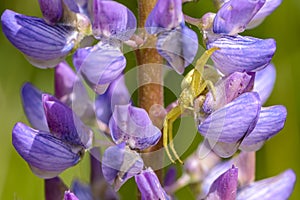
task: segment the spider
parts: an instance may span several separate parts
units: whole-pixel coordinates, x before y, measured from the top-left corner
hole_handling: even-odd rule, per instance
[[[197,61],[194,69],[191,70],[184,78],[181,84],[182,91],[178,99],[178,105],[170,110],[166,116],[164,120],[163,129],[163,145],[165,148],[167,155],[172,162],[175,163],[175,161],[171,155],[169,149],[171,150],[177,160],[182,164],[183,164],[182,160],[179,157],[174,147],[173,140],[172,131],[174,122],[184,111],[189,110],[193,112],[196,117],[200,107],[202,103],[203,104],[205,97],[204,95],[208,88],[211,89],[215,101],[215,92],[214,87],[212,82],[208,80],[204,80],[202,76],[204,69],[206,63],[213,52],[220,48],[214,47],[204,52],[204,53]],[[168,139],[169,141],[170,148],[168,147]]]

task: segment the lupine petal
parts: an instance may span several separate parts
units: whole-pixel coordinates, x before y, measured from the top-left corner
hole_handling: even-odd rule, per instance
[[[42,102],[42,93],[32,85],[29,83],[25,83],[22,88],[21,93],[22,102],[24,111],[28,120],[32,126],[36,129],[44,131],[49,131],[49,130],[44,110]]]
[[[64,200],[80,200],[76,197],[75,193],[74,195],[71,191],[66,191],[64,196]]]
[[[82,154],[82,148],[74,147],[73,148],[55,137],[51,134],[47,132],[39,131],[33,129],[22,123],[17,123],[14,127],[12,133],[12,142],[14,146],[17,151],[30,166],[37,168],[41,171],[45,172],[45,174],[35,174],[43,178],[51,178],[56,176],[60,173],[66,169],[75,165],[79,162]],[[37,171],[33,170],[34,174]]]
[[[124,41],[129,40],[134,33],[136,28],[136,19],[133,13],[127,8],[123,5],[117,2],[113,1],[98,0],[94,0],[93,9],[93,35],[100,38],[104,37],[108,38],[112,38]]]
[[[63,199],[64,195],[64,192],[68,189],[67,187],[62,180],[58,177],[56,177],[49,179],[45,179],[44,184],[45,182],[45,199],[48,200],[52,200]]]
[[[220,80],[215,84],[215,91],[216,99],[213,98],[213,95],[211,91],[207,93],[205,101],[202,106],[203,110],[206,114],[209,114],[224,106],[229,103],[237,97],[243,93],[248,91],[245,91],[250,83],[251,79],[251,76],[246,73],[236,72],[235,72],[227,76]]]
[[[251,151],[257,151],[258,149],[249,148],[251,147],[251,146],[265,141],[272,137],[280,131],[284,126],[286,119],[287,115],[287,111],[285,107],[280,105],[275,106],[267,107],[261,109],[257,123],[255,127],[251,133],[244,138],[241,144],[240,148],[244,150]]]
[[[219,11],[218,11],[214,20],[213,27],[213,32],[217,34],[235,35],[239,33],[244,31],[247,25],[251,20],[254,16],[264,4],[265,0],[250,1],[248,0],[231,0],[223,5]]]
[[[90,186],[86,184],[84,184],[77,180],[73,181],[72,184],[71,189],[78,199],[89,200],[93,200],[93,195],[92,190]]]
[[[62,0],[39,0],[40,9],[41,9],[44,19],[46,22],[52,25],[58,22],[61,18],[63,13],[63,9]]]
[[[201,185],[202,193],[205,197],[207,195],[210,189],[210,188],[215,180],[229,169],[230,169],[233,163],[229,161],[224,161],[226,162],[221,162],[211,168],[206,175],[206,176],[203,181]]]
[[[261,106],[259,96],[256,92],[250,92],[248,93],[244,93],[228,104],[209,115],[198,127],[200,133],[207,138],[212,139],[216,141],[228,143],[233,143],[238,141],[246,135],[253,130],[257,120]]]
[[[182,1],[180,0],[158,0],[155,6],[149,15],[146,21],[145,25],[146,29],[149,34],[156,34],[163,31],[167,31],[179,26],[179,24],[183,22],[184,21],[183,17],[182,8]]]
[[[296,175],[295,174],[292,170],[286,170],[286,171],[274,177],[255,182],[244,188],[243,188],[239,191],[238,192],[237,196],[237,200],[258,200],[262,199],[267,200],[279,200],[288,199],[291,194],[293,190],[296,179]]]
[[[41,19],[27,16],[19,14],[10,10],[5,10],[1,17],[3,31],[6,36],[11,43],[18,49],[27,56],[30,62],[37,67],[44,68],[57,66],[56,65],[65,58],[73,48],[78,34],[73,27],[65,25],[58,24],[54,26],[50,26]]]
[[[85,126],[81,120],[73,113],[71,109],[50,95],[43,94],[43,104],[49,128],[52,134],[63,141],[74,145],[78,145],[87,148],[91,145],[91,132],[89,128]]]
[[[247,29],[253,28],[257,26],[269,15],[281,4],[282,0],[265,0],[265,4],[262,7],[256,14],[252,19],[248,25],[247,24]]]
[[[73,86],[76,80],[77,80],[76,75],[74,72],[66,62],[60,62],[55,68],[55,97],[59,99],[64,102],[70,102],[70,96],[73,91]]]
[[[109,147],[104,153],[102,163],[102,170],[104,177],[109,184],[113,185],[115,190],[117,191],[128,179],[141,172],[144,165],[142,158],[134,151],[130,150],[129,148],[125,146],[125,143],[118,144],[120,145]]]
[[[224,200],[235,200],[238,183],[238,170],[236,167],[232,166],[232,168],[228,170],[216,179],[210,188],[209,194],[208,195],[206,199],[209,200],[221,199]]]
[[[207,48],[209,49],[213,47],[219,47],[220,50],[215,51],[211,57],[217,69],[221,71],[223,74],[227,75],[236,71],[241,72],[252,72],[257,71],[267,66],[270,62],[275,52],[276,48],[276,43],[274,39],[261,39],[250,37],[244,37],[239,35],[234,37],[232,36],[223,36],[207,44]]]
[[[74,65],[78,65],[76,67],[86,80],[93,89],[100,94],[104,92],[101,87],[102,85],[109,84],[114,80],[121,74],[124,69],[126,65],[126,60],[119,48],[107,44],[99,43],[93,48],[81,49],[80,48],[74,56]],[[79,67],[78,64],[82,64]]]
[[[157,46],[156,46],[159,53],[166,59],[168,63],[177,73],[182,74],[187,66],[192,63],[197,53],[198,47],[198,41],[197,34],[193,31],[184,25],[176,29],[170,31],[166,31],[158,35]]]
[[[135,180],[140,192],[142,200],[155,199],[165,200],[170,198],[166,193],[162,187],[156,175],[151,168],[149,168],[147,169],[142,171],[140,174],[136,175],[135,176]]]
[[[254,85],[253,91],[254,91],[258,92],[263,105],[267,100],[269,96],[270,96],[274,86],[276,78],[276,71],[275,67],[271,64],[270,63],[267,67],[257,72],[256,71]]]
[[[140,108],[131,106],[130,103],[126,105],[116,105],[112,116],[109,122],[109,126],[113,140],[118,144],[124,142],[126,142],[131,148],[136,149],[142,150],[147,148],[157,143],[161,136],[161,131],[157,127],[153,125],[146,111]]]
[[[96,112],[97,119],[108,125],[108,123],[114,109],[115,105],[122,105],[129,104],[130,102],[130,95],[127,88],[125,84],[124,76],[119,76],[117,79],[112,82],[104,94],[100,95],[96,98],[95,104]]]

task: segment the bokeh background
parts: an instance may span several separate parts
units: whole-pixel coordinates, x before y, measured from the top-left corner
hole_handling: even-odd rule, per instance
[[[256,174],[257,180],[276,175],[289,168],[293,169],[299,177],[300,175],[300,160],[299,156],[300,146],[299,131],[300,113],[300,82],[300,63],[300,0],[283,0],[282,5],[258,27],[253,30],[246,31],[242,34],[263,38],[275,38],[277,42],[277,50],[273,60],[277,70],[277,78],[274,90],[266,105],[282,104],[285,105],[288,111],[288,115],[285,127],[279,134],[265,144],[263,148],[257,153],[257,170]],[[11,143],[11,131],[15,123],[19,121],[27,122],[21,106],[20,95],[20,88],[24,82],[29,81],[42,90],[52,93],[53,89],[53,70],[43,70],[35,68],[26,61],[21,53],[10,44],[1,31],[0,36],[0,59],[1,63],[0,70],[0,200],[21,199],[25,200],[40,199],[44,199],[43,190],[43,181],[32,174],[26,163],[16,152]],[[37,0],[22,1],[20,0],[1,0],[0,7],[1,14],[6,9],[10,9],[23,14],[35,16],[41,16]],[[88,181],[89,177],[88,166],[88,160],[84,159],[80,164],[73,168],[68,170],[61,175],[64,181],[69,185],[73,177],[77,177],[84,181]],[[189,3],[184,6],[184,12],[189,14],[194,17],[200,17],[206,12],[211,11],[215,11],[211,0],[202,0],[196,3]],[[124,198],[128,197],[132,198],[135,190],[131,180],[121,191]],[[129,7],[133,12],[137,13],[137,4],[135,0],[126,1],[121,2]],[[297,181],[294,192],[290,199],[295,200],[300,198],[300,185]],[[178,192],[179,197],[189,197],[189,189],[184,189]]]

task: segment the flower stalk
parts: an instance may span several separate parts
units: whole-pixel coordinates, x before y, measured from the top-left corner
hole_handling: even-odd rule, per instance
[[[144,48],[136,50],[136,56],[138,68],[138,81],[139,85],[138,92],[138,103],[139,107],[144,108],[148,113],[153,105],[164,105],[163,90],[163,74],[161,65],[163,62],[163,58],[160,56],[155,48]],[[138,27],[144,27],[147,18],[149,14],[156,4],[156,0],[138,0]],[[146,163],[150,162],[150,157],[151,159],[152,163],[154,159],[162,165],[163,159],[162,155],[158,156],[156,153],[157,157],[153,158],[151,156],[144,158]],[[146,152],[153,152],[162,147],[162,140],[160,140],[157,145],[144,151]],[[160,181],[162,177],[162,171],[160,170],[155,171]],[[145,30],[142,34],[143,38],[147,38]],[[160,126],[158,121],[153,125]],[[151,115],[150,116],[151,120],[154,121]],[[151,44],[150,46],[155,46],[155,44]],[[148,41],[145,42],[148,43]]]

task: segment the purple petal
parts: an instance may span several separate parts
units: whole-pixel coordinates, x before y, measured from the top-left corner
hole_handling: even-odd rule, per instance
[[[60,0],[38,0],[40,7],[41,10],[45,21],[50,24],[53,25],[58,22],[59,22],[63,14],[63,8],[62,1]]]
[[[45,131],[49,131],[49,130],[44,110],[42,102],[42,93],[32,85],[29,83],[25,83],[22,88],[21,93],[22,103],[24,111],[28,120],[32,126],[36,129]]]
[[[140,108],[131,106],[130,103],[126,105],[116,105],[112,116],[109,122],[109,126],[111,133],[114,142],[118,144],[124,142],[128,144],[131,148],[136,149],[142,150],[154,145],[158,142],[161,136],[161,131],[157,127],[153,125],[146,111]]]
[[[125,146],[125,143],[118,144],[120,145],[109,147],[104,153],[102,163],[102,170],[104,177],[109,184],[113,185],[115,190],[117,191],[128,179],[141,172],[144,165],[142,158],[136,152],[129,149],[129,148]]]
[[[71,191],[66,191],[64,195],[64,200],[80,200],[76,197],[75,193],[74,195]]]
[[[162,187],[156,175],[151,168],[149,168],[147,169],[142,171],[140,174],[136,175],[135,176],[135,180],[140,192],[142,200],[155,199],[165,200],[166,199],[170,199],[170,198],[166,193]]]
[[[90,144],[92,135],[90,129],[84,125],[82,121],[76,116],[70,108],[65,105],[55,98],[49,95],[43,94],[43,104],[46,115],[48,126],[52,134],[63,141],[71,144],[81,146],[85,148],[88,148]]]
[[[235,200],[238,183],[238,168],[232,166],[232,168],[228,170],[220,176],[215,180],[210,188],[209,193],[206,199],[209,200],[221,199],[224,200]]]
[[[207,93],[205,101],[202,106],[203,110],[206,114],[209,114],[224,106],[229,103],[237,97],[243,93],[248,91],[245,91],[248,87],[249,84],[251,84],[252,77],[246,73],[236,72],[235,72],[218,81],[215,85],[216,100],[214,100],[213,95],[211,91]]]
[[[164,183],[162,184],[166,187],[170,186],[177,181],[176,180],[177,171],[175,167],[171,166],[167,171],[164,178]]]
[[[276,71],[275,67],[271,64],[270,63],[267,67],[257,72],[256,71],[254,85],[253,91],[254,91],[258,92],[263,105],[265,103],[271,94],[272,91],[275,83],[276,77]]]
[[[112,82],[104,94],[100,95],[96,98],[95,103],[96,113],[97,119],[108,125],[108,123],[114,109],[115,105],[125,105],[130,103],[130,95],[126,86],[124,76],[119,76],[117,79]]]
[[[117,2],[113,1],[98,0],[94,0],[93,9],[93,35],[100,38],[104,37],[108,38],[112,38],[124,41],[129,40],[134,33],[136,29],[136,19],[133,13],[127,8],[123,5]]]
[[[155,6],[149,15],[146,21],[145,25],[146,29],[149,34],[156,34],[163,31],[167,31],[177,27],[184,21],[183,17],[182,8],[182,1],[180,0],[158,0]]]
[[[93,200],[93,196],[92,189],[90,186],[90,185],[79,182],[81,181],[75,180],[72,182],[71,189],[78,199],[89,200]]]
[[[295,173],[291,170],[286,170],[286,171],[274,177],[255,182],[244,188],[243,188],[239,191],[238,192],[237,196],[237,200],[256,200],[260,199],[269,200],[279,200],[288,199],[292,192],[294,188],[295,180],[296,182],[296,177]]]
[[[223,74],[227,75],[236,71],[241,72],[252,72],[257,71],[267,66],[270,62],[275,52],[276,48],[276,43],[274,39],[261,39],[250,37],[244,37],[239,35],[234,37],[232,36],[223,36],[207,44],[207,48],[209,49],[213,47],[219,47],[220,50],[215,51],[211,57],[217,69],[221,71]]]
[[[90,48],[84,49],[79,49],[74,56],[74,64],[79,71],[83,76],[91,87],[98,93],[102,93],[105,92],[101,90],[101,85],[110,84],[114,80],[121,74],[124,69],[126,65],[126,60],[122,53],[118,47],[111,46],[107,44],[100,43],[90,50]],[[82,64],[79,67],[78,64]]]
[[[252,19],[249,24],[248,23],[247,29],[256,27],[257,26],[269,15],[281,4],[282,0],[265,0],[265,4],[262,7],[256,14]]]
[[[261,109],[257,123],[255,127],[251,133],[243,139],[240,148],[244,150],[251,151],[256,151],[259,149],[256,149],[255,144],[263,142],[274,136],[276,134],[283,128],[286,120],[287,115],[287,111],[285,107],[280,105],[275,106],[267,107]],[[253,145],[254,149],[250,147]]]
[[[198,48],[198,38],[196,33],[184,25],[176,29],[170,31],[166,31],[158,35],[157,45],[156,46],[159,53],[161,55],[166,59],[168,63],[177,73],[182,74],[187,66],[192,63],[196,55]]]
[[[202,190],[203,195],[207,195],[210,189],[210,188],[215,180],[224,173],[230,168],[231,168],[233,163],[230,161],[223,161],[225,162],[221,162],[211,168],[206,175],[206,176],[202,182],[201,188]]]
[[[58,177],[56,177],[49,179],[45,179],[44,184],[45,182],[45,199],[48,200],[52,200],[63,199],[64,195],[64,192],[68,189],[67,187],[62,180]]]
[[[219,11],[218,11],[214,20],[213,27],[213,32],[218,34],[235,35],[239,33],[244,31],[247,25],[254,16],[264,4],[266,0],[258,0],[254,1],[244,0],[231,0],[223,5]]]
[[[249,92],[241,95],[231,102],[223,107],[217,110],[207,117],[198,127],[199,132],[204,136],[209,139],[216,141],[228,143],[233,143],[238,141],[250,132],[252,131],[256,123],[260,110],[261,106],[259,96],[256,92]]]
[[[55,97],[63,101],[64,102],[70,102],[70,96],[73,91],[73,86],[75,82],[77,79],[76,75],[69,65],[65,62],[60,62],[55,68]]]
[[[17,123],[14,127],[12,131],[12,142],[14,146],[17,151],[29,165],[33,168],[33,172],[42,178],[53,178],[66,169],[75,165],[79,162],[82,154],[83,149],[76,147],[76,148],[66,144],[49,133],[35,130],[21,123]]]
[[[27,16],[16,13],[10,10],[5,10],[1,17],[3,31],[6,36],[11,43],[18,49],[25,54],[31,63],[37,67],[44,68],[51,67],[55,66],[66,57],[73,48],[78,34],[73,27],[59,24],[54,26],[50,26],[41,19]]]

